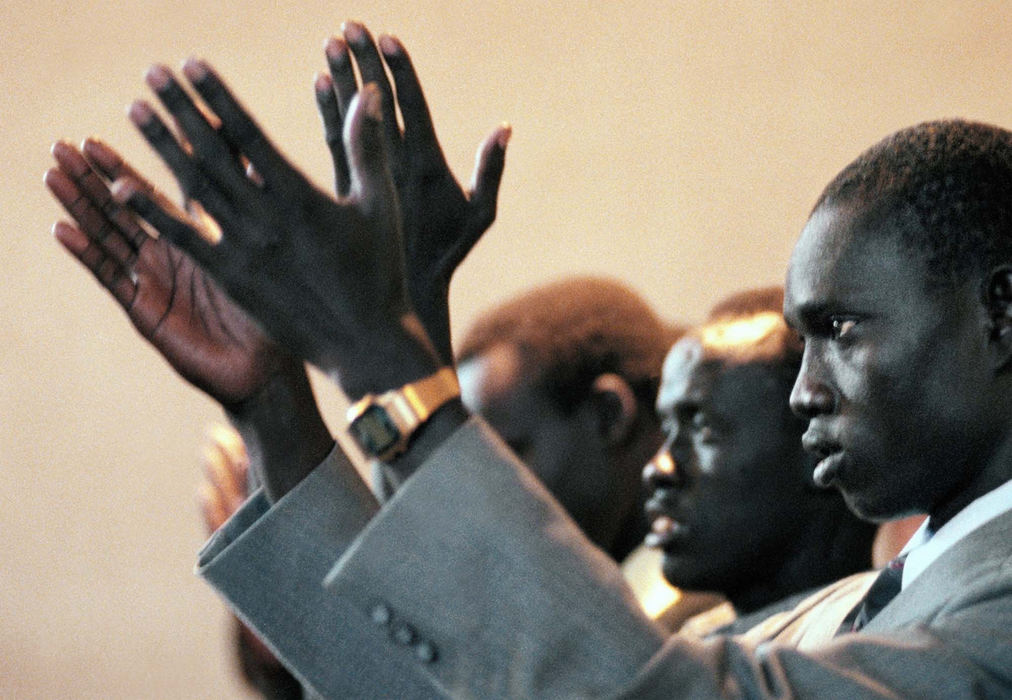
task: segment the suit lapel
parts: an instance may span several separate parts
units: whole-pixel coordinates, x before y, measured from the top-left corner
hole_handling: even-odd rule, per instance
[[[915,623],[928,624],[943,610],[972,591],[988,584],[1012,558],[1012,511],[1003,514],[979,527],[945,552],[887,605],[863,630],[871,633],[899,628]]]

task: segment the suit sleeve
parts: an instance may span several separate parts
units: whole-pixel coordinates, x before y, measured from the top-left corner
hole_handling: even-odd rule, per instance
[[[392,640],[391,654],[411,659],[452,697],[592,697],[606,694],[630,681],[662,645],[665,635],[643,613],[613,561],[591,544],[541,484],[479,419],[474,419],[460,429],[402,486],[340,560],[326,581],[329,593],[374,620],[368,634],[380,640]]]
[[[383,641],[352,633],[373,626],[360,610],[326,591],[321,583],[329,570],[380,507],[343,452],[337,446],[328,458],[294,489],[271,507],[261,490],[256,492],[204,546],[198,557],[197,573],[215,588],[245,624],[256,631],[282,663],[299,679],[309,694],[332,698],[378,697],[431,698],[438,694],[428,677],[417,672],[416,666],[388,656]]]

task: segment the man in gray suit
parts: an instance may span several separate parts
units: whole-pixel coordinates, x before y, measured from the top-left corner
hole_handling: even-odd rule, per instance
[[[1012,250],[1006,234],[1012,218],[1012,133],[959,121],[924,125],[898,133],[864,154],[826,189],[794,250],[788,275],[784,315],[807,341],[791,404],[810,421],[804,444],[820,456],[814,480],[839,488],[856,512],[875,519],[927,511],[929,525],[855,618],[857,628],[812,651],[721,638],[705,645],[664,635],[641,613],[610,559],[591,546],[543,488],[486,427],[464,411],[438,353],[417,321],[404,285],[397,198],[384,158],[382,90],[367,84],[350,105],[345,136],[353,189],[340,203],[321,195],[276,152],[206,64],[190,61],[183,72],[222,121],[212,129],[167,69],[154,68],[148,82],[187,132],[193,151],[184,150],[149,106],[136,104],[130,116],[189,191],[198,195],[222,229],[222,243],[211,244],[152,194],[128,179],[113,186],[115,197],[188,253],[282,344],[328,371],[356,403],[352,429],[364,448],[385,460],[405,486],[381,509],[337,452],[306,476],[295,471],[249,502],[202,552],[201,570],[307,682],[324,695],[572,697],[608,696],[999,697],[1012,693],[1012,454]],[[89,240],[68,227],[57,231],[65,245],[89,264]],[[253,185],[240,178],[235,152],[246,154],[262,181]],[[102,253],[129,273],[137,260],[105,244]],[[407,60],[398,44],[385,43],[395,80]],[[900,592],[874,617],[870,603],[884,603],[891,578]],[[105,281],[119,278],[97,263],[93,268]]]
[[[848,169],[820,201],[792,257],[785,306],[787,318],[807,340],[791,404],[811,421],[804,443],[821,457],[813,475],[821,485],[836,485],[860,514],[880,518],[929,511],[931,539],[910,551],[902,592],[865,627],[806,653],[774,644],[757,648],[729,639],[700,646],[678,637],[667,639],[640,614],[611,563],[588,545],[536,482],[480,423],[468,419],[451,400],[429,418],[406,451],[390,461],[406,475],[423,464],[360,535],[333,513],[355,505],[346,484],[328,490],[322,470],[271,509],[247,512],[257,520],[215,540],[203,555],[204,573],[242,609],[263,607],[263,591],[250,591],[250,576],[276,580],[266,547],[253,544],[264,533],[325,526],[335,555],[348,544],[318,591],[293,590],[321,621],[316,637],[287,657],[325,693],[361,692],[384,676],[370,677],[369,658],[401,682],[428,683],[427,692],[466,696],[693,696],[744,695],[973,697],[1006,695],[1012,688],[1009,636],[1012,594],[1009,560],[1009,450],[1012,446],[1009,361],[1012,357],[1012,252],[999,246],[1012,193],[1012,136],[997,129],[951,122],[917,127],[884,142]],[[408,384],[438,368],[432,365],[381,380],[369,373],[378,389]],[[260,630],[277,639],[276,620],[265,616]],[[311,507],[300,515],[300,499]]]

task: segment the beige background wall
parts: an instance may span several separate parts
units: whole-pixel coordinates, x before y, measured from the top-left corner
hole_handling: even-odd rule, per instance
[[[515,124],[497,223],[460,273],[451,302],[459,331],[485,306],[540,281],[575,272],[609,273],[634,285],[671,318],[696,319],[727,290],[780,281],[791,246],[820,187],[862,148],[898,127],[927,118],[959,115],[1012,124],[1012,10],[1005,3],[895,2],[753,3],[673,2],[560,2],[460,3],[422,0],[348,3],[202,2],[155,0],[80,2],[9,0],[0,4],[0,321],[0,697],[243,698],[227,657],[226,617],[213,594],[190,573],[202,536],[193,495],[205,426],[220,415],[216,407],[182,382],[138,339],[112,302],[47,233],[59,212],[40,183],[53,139],[102,135],[164,183],[168,176],[122,116],[127,103],[145,93],[140,74],[153,60],[176,64],[191,53],[210,58],[291,157],[325,186],[330,176],[311,93],[312,74],[323,67],[322,40],[349,15],[400,35],[413,54],[451,164],[466,180],[477,143],[501,119]],[[340,428],[335,392],[321,383],[334,428]]]

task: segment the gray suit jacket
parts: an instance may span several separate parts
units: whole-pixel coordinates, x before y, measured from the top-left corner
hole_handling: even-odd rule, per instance
[[[842,636],[808,653],[773,642],[756,645],[740,638],[721,638],[701,643],[665,635],[644,616],[612,561],[589,543],[539,483],[484,424],[475,419],[446,442],[382,509],[346,468],[326,464],[272,509],[256,497],[202,551],[199,569],[305,682],[327,697],[706,697],[832,697],[949,698],[1012,697],[1012,513],[995,519],[971,534],[933,564],[861,633]]]

